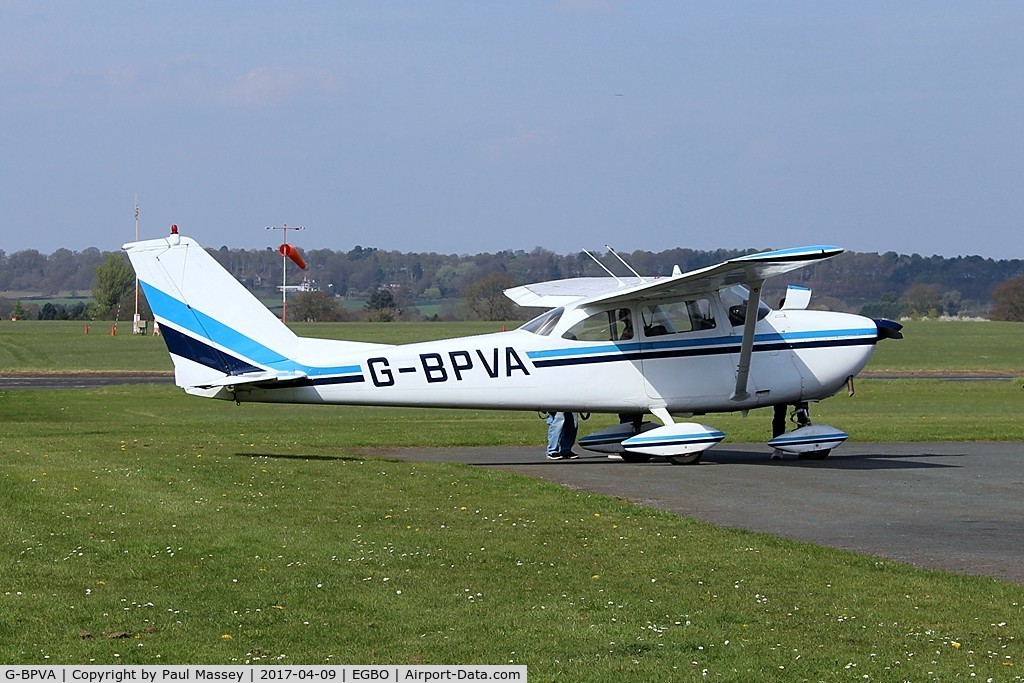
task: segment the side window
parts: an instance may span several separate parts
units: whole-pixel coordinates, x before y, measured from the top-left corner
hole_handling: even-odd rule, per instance
[[[643,315],[645,336],[650,337],[712,329],[716,327],[711,300],[704,298],[699,299],[668,302],[646,307],[643,311]]]
[[[588,317],[572,326],[563,336],[567,339],[583,341],[618,341],[630,339],[634,336],[631,311],[627,308],[621,308],[598,312]]]

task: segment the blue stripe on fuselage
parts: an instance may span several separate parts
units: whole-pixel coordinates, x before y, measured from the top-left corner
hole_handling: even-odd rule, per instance
[[[527,356],[538,367],[623,361],[650,360],[662,358],[739,353],[742,337],[737,335],[723,337],[635,342],[621,344],[609,343],[592,346],[545,350],[528,352]],[[755,336],[754,352],[792,349],[873,344],[877,341],[877,330],[870,328],[852,328],[854,329],[760,334]]]

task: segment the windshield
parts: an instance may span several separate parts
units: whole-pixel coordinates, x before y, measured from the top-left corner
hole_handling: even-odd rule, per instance
[[[548,336],[559,320],[564,310],[560,307],[551,310],[543,314],[524,324],[520,329],[543,336]]]

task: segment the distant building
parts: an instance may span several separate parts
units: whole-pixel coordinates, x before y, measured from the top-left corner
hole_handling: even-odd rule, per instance
[[[297,285],[277,286],[277,291],[298,292],[306,292],[321,291],[315,280],[309,280],[308,278],[304,278],[301,284]]]

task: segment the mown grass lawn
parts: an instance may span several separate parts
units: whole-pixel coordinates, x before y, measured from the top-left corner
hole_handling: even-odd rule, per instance
[[[253,405],[238,406],[188,397],[168,384],[81,391],[6,391],[0,400],[0,663],[423,663],[527,664],[531,680],[619,681],[624,680],[1021,680],[1024,588],[1006,582],[915,569],[890,561],[706,524],[495,470],[389,461],[373,446],[539,445],[544,424],[530,413]],[[842,427],[857,440],[1024,440],[1020,382],[864,381],[853,398],[838,396],[815,406],[815,419]],[[0,370],[170,370],[165,348],[157,338],[84,334],[77,324],[0,325]],[[883,368],[925,369],[944,357],[951,368],[1020,371],[1018,327],[947,328],[911,323],[905,342],[882,345],[876,359]],[[381,341],[381,335],[411,339],[488,331],[487,327],[431,325],[310,328],[299,333]],[[705,416],[735,442],[765,440],[770,414],[755,410],[748,416]],[[920,334],[949,335],[945,350],[929,351],[908,342]],[[613,418],[595,416],[586,429],[598,429]],[[889,348],[914,352],[886,361]]]
[[[1019,676],[1023,587],[995,580],[916,570],[894,562],[710,525],[498,471],[455,465],[414,464],[377,458],[367,448],[381,426],[373,409],[235,405],[189,398],[171,386],[139,386],[82,391],[0,393],[0,657],[5,663],[521,663],[533,680],[947,680],[976,677],[1010,681]],[[389,439],[425,434],[437,444],[540,442],[542,424],[527,414],[399,410]],[[444,414],[443,429],[427,428]]]
[[[950,374],[962,372],[988,372],[1024,378],[1024,324],[1015,322],[971,321],[945,321],[928,319],[904,322],[905,339],[879,344],[869,366],[872,371],[922,372],[937,371]]]

